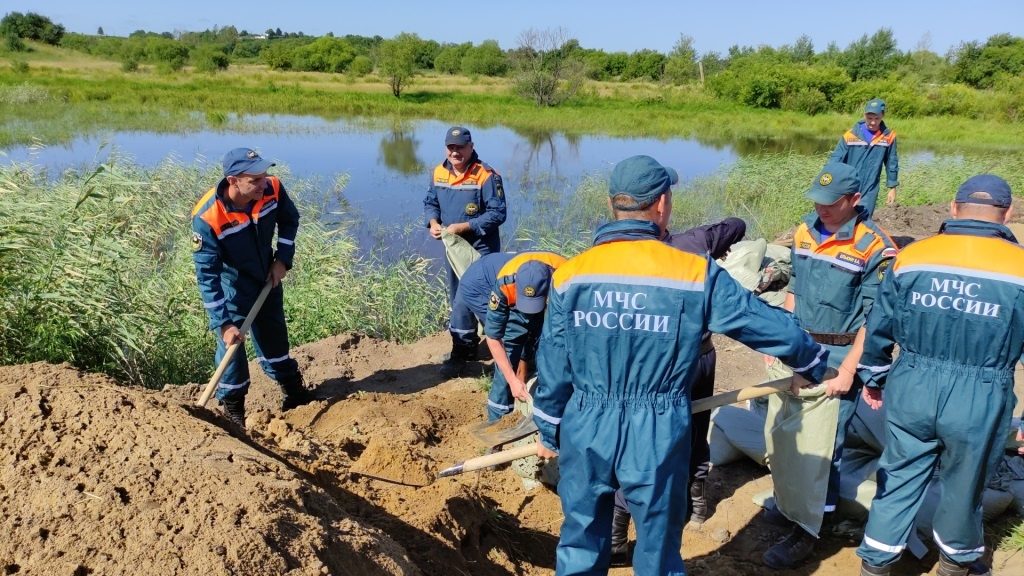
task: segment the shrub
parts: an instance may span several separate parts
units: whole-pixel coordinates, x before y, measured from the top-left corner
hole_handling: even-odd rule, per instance
[[[373,64],[371,59],[368,56],[360,55],[355,57],[349,65],[348,72],[357,76],[365,76],[373,71]]]

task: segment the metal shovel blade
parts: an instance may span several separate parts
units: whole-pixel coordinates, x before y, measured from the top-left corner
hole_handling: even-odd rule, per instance
[[[518,440],[530,435],[538,430],[533,418],[528,416],[523,416],[519,422],[508,428],[498,430],[494,430],[496,423],[488,423],[475,427],[471,431],[472,435],[484,444],[490,446],[497,446]]]

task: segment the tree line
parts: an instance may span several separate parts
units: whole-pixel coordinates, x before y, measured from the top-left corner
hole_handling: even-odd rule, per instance
[[[31,39],[121,61],[124,71],[135,71],[144,62],[173,72],[189,65],[207,73],[226,69],[233,63],[263,63],[274,69],[364,75],[376,72],[398,97],[416,74],[423,72],[509,78],[515,91],[542,106],[556,105],[576,95],[585,80],[658,82],[667,85],[703,84],[718,97],[751,107],[800,111],[808,114],[852,110],[874,95],[884,94],[899,114],[954,114],[968,116],[996,116],[1015,121],[1024,110],[1011,103],[1024,95],[1024,38],[1000,33],[982,41],[963,42],[943,56],[931,51],[927,37],[910,51],[899,51],[892,29],[882,28],[841,48],[834,42],[819,51],[806,35],[783,47],[734,45],[725,53],[696,51],[692,37],[682,34],[668,54],[648,49],[626,53],[583,47],[563,30],[526,30],[512,48],[502,48],[497,41],[442,43],[405,32],[391,38],[330,34],[318,37],[272,29],[257,34],[227,26],[196,32],[133,32],[127,38],[66,32],[63,27],[38,14],[11,12],[0,21],[0,31],[8,50],[25,49],[23,39]],[[978,91],[996,91],[1012,98],[995,99]]]

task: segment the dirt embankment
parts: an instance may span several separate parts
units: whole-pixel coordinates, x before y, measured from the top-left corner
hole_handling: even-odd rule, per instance
[[[278,389],[252,365],[253,385],[248,401],[248,435],[239,434],[211,412],[192,408],[198,385],[157,392],[123,388],[104,377],[44,363],[0,368],[0,530],[7,536],[0,544],[2,573],[81,576],[89,574],[490,575],[552,574],[561,510],[557,496],[545,487],[527,491],[510,468],[435,480],[436,471],[484,451],[469,429],[483,419],[485,395],[477,377],[442,381],[436,367],[449,342],[442,334],[406,346],[343,334],[292,351],[322,400],[280,416]],[[771,487],[771,477],[756,465],[743,463],[713,469],[709,489],[716,513],[701,529],[686,529],[683,552],[691,574],[743,575],[764,573],[759,555],[783,533],[760,520],[750,496]],[[737,344],[719,338],[719,389],[731,389],[761,381],[761,357]],[[808,566],[791,574],[847,574],[858,570],[852,540],[826,537]],[[943,218],[941,210],[882,209],[878,219],[895,231],[903,220],[916,222],[916,235],[933,233]],[[996,558],[1004,573],[1024,573],[1022,562]],[[903,563],[901,574],[922,574],[931,564]]]

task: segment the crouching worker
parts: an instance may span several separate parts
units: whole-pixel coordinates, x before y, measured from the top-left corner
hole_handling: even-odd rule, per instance
[[[566,259],[555,253],[543,251],[523,252],[512,258],[498,271],[489,300],[485,324],[486,342],[495,362],[495,371],[487,403],[488,422],[495,422],[515,408],[514,399],[527,400],[529,396],[526,385],[539,341],[552,274]]]
[[[299,220],[298,211],[278,178],[266,173],[273,163],[263,159],[252,149],[238,148],[230,151],[223,158],[223,179],[200,199],[192,211],[192,247],[198,285],[209,320],[209,325],[217,337],[216,364],[220,363],[228,347],[244,338],[239,329],[265,284],[271,282],[273,287],[251,326],[254,347],[261,366],[268,376],[280,384],[284,393],[282,411],[311,402],[313,396],[304,388],[297,362],[290,356],[281,282],[292,266]],[[245,422],[244,404],[250,380],[244,347],[235,353],[216,388],[216,396],[229,419],[244,428]],[[276,248],[271,242],[277,234]]]

